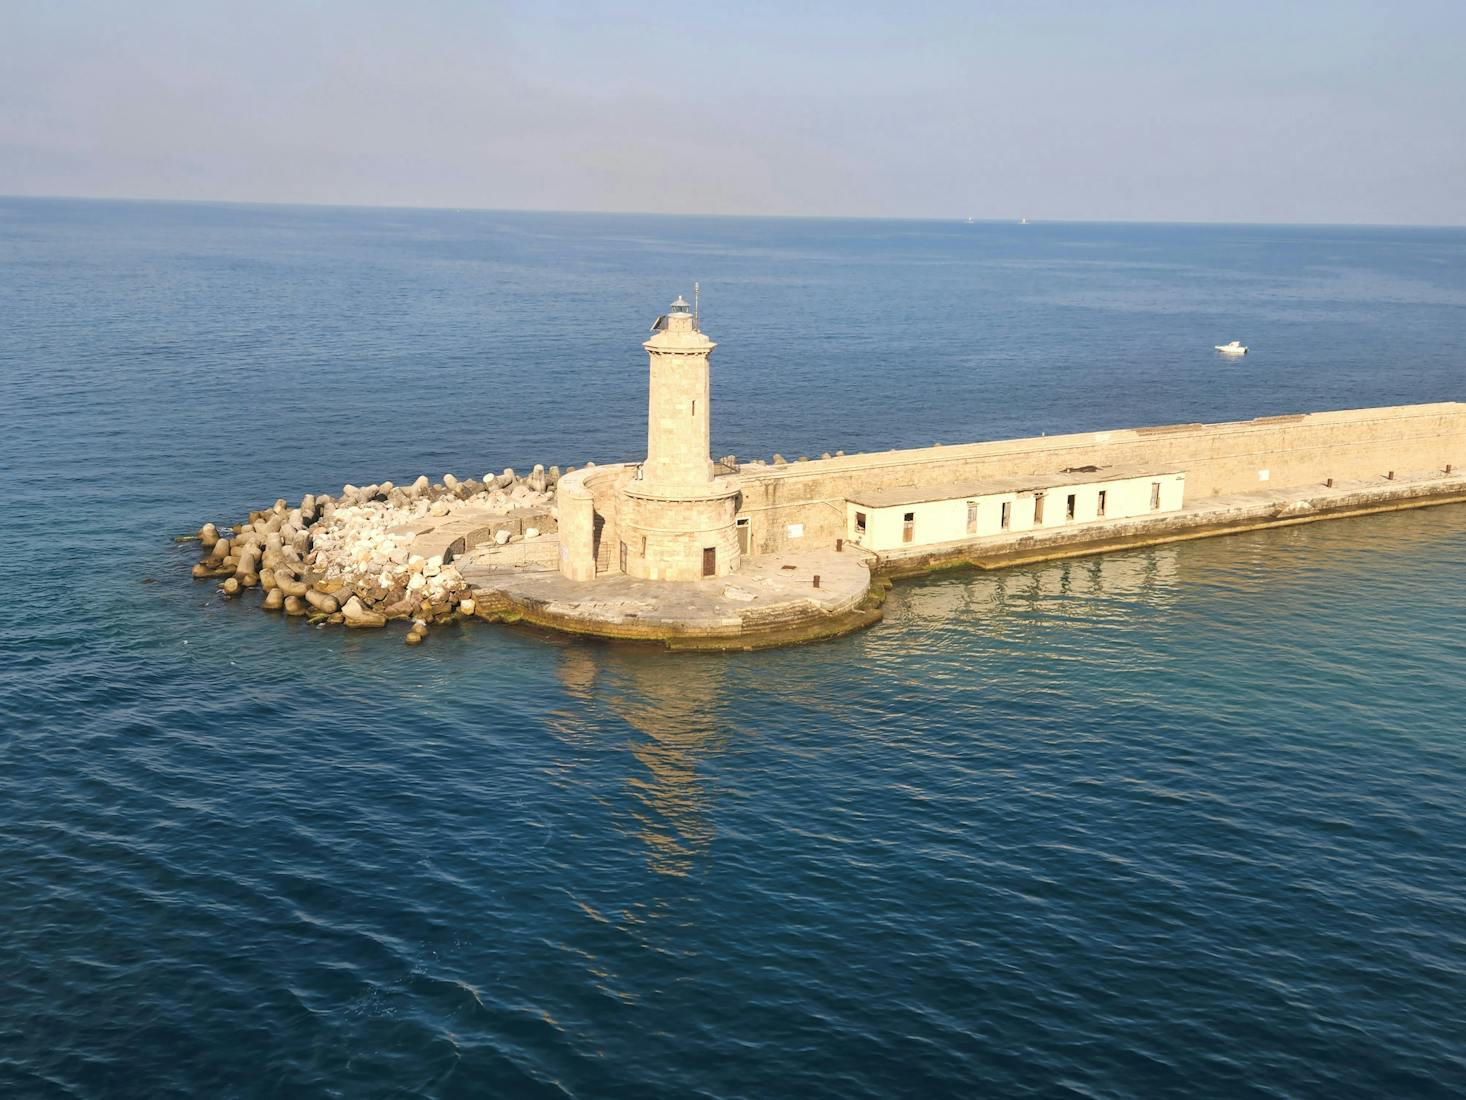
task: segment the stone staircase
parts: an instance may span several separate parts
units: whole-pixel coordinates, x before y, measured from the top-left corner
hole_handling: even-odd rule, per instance
[[[600,539],[597,550],[595,566],[596,575],[612,572],[612,544],[613,540],[603,535]]]

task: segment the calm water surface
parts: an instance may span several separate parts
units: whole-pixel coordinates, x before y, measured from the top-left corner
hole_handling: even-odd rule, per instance
[[[698,278],[715,353],[715,449],[753,458],[1466,396],[1466,232],[1430,230],[1009,225],[583,216],[0,200],[0,464],[6,483],[0,636],[0,1094],[7,1096],[1453,1096],[1466,1090],[1466,507],[1449,507],[898,586],[877,629],[824,646],[713,659],[559,641],[500,627],[439,630],[425,647],[281,621],[188,580],[192,554],[169,537],[284,496],[387,478],[631,457],[642,449],[645,324]],[[1242,363],[1219,363],[1210,346],[1237,337],[1254,348]]]

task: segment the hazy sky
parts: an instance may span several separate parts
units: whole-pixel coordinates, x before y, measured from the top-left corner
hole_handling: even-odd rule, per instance
[[[0,0],[0,193],[508,208],[878,216],[1466,224],[1466,0],[1290,3],[1099,0],[1085,2],[833,3],[493,3],[464,0],[234,0]]]

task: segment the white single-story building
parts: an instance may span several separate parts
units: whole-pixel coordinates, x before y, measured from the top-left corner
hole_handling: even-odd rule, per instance
[[[848,539],[856,544],[879,553],[1025,531],[1051,530],[1067,526],[1178,511],[1183,505],[1185,474],[1177,472],[1155,473],[1113,467],[1101,470],[1077,470],[1054,474],[853,493],[846,501]]]

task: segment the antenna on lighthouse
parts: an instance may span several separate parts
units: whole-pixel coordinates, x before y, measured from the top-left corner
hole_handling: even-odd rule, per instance
[[[695,281],[694,286],[694,299],[693,310],[694,330],[700,331],[700,288],[699,283]]]

